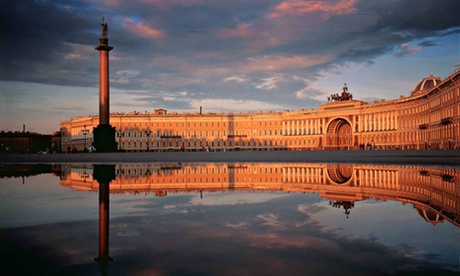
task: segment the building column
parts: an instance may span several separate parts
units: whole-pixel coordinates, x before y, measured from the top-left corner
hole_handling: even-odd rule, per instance
[[[321,134],[324,134],[325,132],[325,118],[322,118],[321,121]]]
[[[367,114],[365,114],[364,116],[363,114],[364,120],[364,129],[362,130],[367,131],[368,131],[368,121]]]

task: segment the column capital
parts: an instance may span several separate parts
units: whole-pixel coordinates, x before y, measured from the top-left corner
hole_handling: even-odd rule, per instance
[[[100,43],[95,49],[99,51],[109,51],[113,49],[113,47],[108,45],[108,38],[104,37],[102,37],[98,40],[100,40]]]

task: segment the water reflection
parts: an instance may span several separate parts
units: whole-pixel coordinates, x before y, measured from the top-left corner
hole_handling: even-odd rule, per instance
[[[109,217],[110,201],[109,197],[110,191],[109,185],[112,180],[115,179],[115,166],[111,165],[96,165],[94,167],[92,176],[99,184],[99,253],[98,257],[95,259],[100,265],[100,271],[104,276],[107,272],[108,266],[108,262],[113,260],[109,255]],[[85,182],[88,177],[89,179],[89,175],[84,171],[88,176],[83,178]]]
[[[33,166],[18,166],[20,173],[14,171],[16,165],[2,166],[2,178],[28,176],[51,172],[58,177],[62,189],[90,192],[82,194],[99,194],[99,214],[98,227],[99,252],[89,252],[98,262],[101,275],[108,274],[109,267],[123,268],[126,274],[158,270],[160,274],[176,274],[198,272],[213,274],[231,274],[246,266],[245,272],[272,273],[289,271],[293,274],[305,274],[309,265],[314,273],[320,271],[338,272],[344,269],[349,272],[360,272],[364,274],[406,272],[414,268],[409,265],[413,255],[421,254],[428,260],[439,260],[438,251],[443,251],[450,241],[450,248],[458,249],[454,242],[456,237],[428,238],[439,248],[422,254],[402,239],[397,249],[403,252],[398,254],[374,240],[378,238],[360,239],[344,238],[344,233],[326,228],[326,223],[313,218],[313,214],[338,213],[341,218],[353,220],[362,216],[364,221],[368,219],[359,207],[372,209],[376,202],[399,202],[413,206],[421,222],[425,221],[437,227],[447,224],[457,229],[460,225],[460,170],[453,168],[441,168],[425,166],[404,166],[274,163],[157,163],[147,164],[90,165],[86,164],[56,165],[37,168]],[[113,205],[120,204],[120,198],[126,198],[125,194],[135,198],[132,202],[150,214],[172,210],[172,198],[179,195],[192,197],[198,193],[205,199],[221,193],[238,196],[246,194],[256,195],[289,195],[286,199],[253,208],[246,204],[237,205],[232,203],[226,208],[214,208],[215,213],[199,207],[179,210],[171,215],[144,216],[140,220],[130,215],[109,224],[110,197],[119,199]],[[109,254],[109,229],[115,230],[116,246],[110,247],[117,252],[114,263]],[[312,195],[317,195],[327,200],[325,205],[307,204],[303,199]],[[393,228],[413,227],[402,221],[401,225],[388,225]],[[96,232],[97,228],[88,228],[85,223],[84,231]],[[374,227],[362,222],[358,227]],[[350,232],[356,234],[357,230],[348,225]],[[415,227],[409,235],[418,235]],[[261,271],[261,264],[266,264],[267,270]],[[388,214],[378,213],[380,220]],[[229,214],[229,209],[236,210],[233,216]],[[459,271],[455,266],[446,271]],[[120,250],[130,242],[129,249]],[[420,262],[416,262],[416,272],[420,267]],[[142,267],[133,269],[133,263]],[[225,248],[225,253],[220,251],[220,247]],[[337,229],[345,230],[338,224]],[[182,206],[176,201],[174,206]]]
[[[323,198],[328,199],[331,206],[343,209],[346,216],[350,215],[351,210],[357,202],[372,198],[385,201],[397,201],[412,204],[423,219],[433,224],[447,220],[458,227],[460,226],[460,181],[460,170],[453,168],[445,168],[409,166],[358,165],[340,164],[244,163],[238,164],[214,163],[206,164],[184,163],[174,163],[172,164],[122,164],[113,166],[115,177],[109,184],[110,193],[141,194],[153,193],[157,196],[166,196],[170,193],[185,193],[229,191],[249,191],[300,193],[318,193]],[[99,191],[98,179],[94,179],[93,166],[83,165],[62,165],[61,185],[82,191]]]
[[[0,164],[0,178],[22,177],[24,183],[26,177],[30,177],[33,176],[47,173],[60,174],[61,168],[59,165],[39,164],[33,164],[35,165],[27,164]]]

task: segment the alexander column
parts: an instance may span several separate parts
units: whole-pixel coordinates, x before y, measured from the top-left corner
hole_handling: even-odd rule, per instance
[[[95,49],[99,51],[99,73],[100,77],[99,92],[99,125],[94,130],[94,146],[98,152],[116,152],[117,146],[115,139],[115,128],[110,125],[109,92],[109,51],[114,48],[108,45],[108,24],[104,22],[104,16],[101,23],[102,31],[100,39],[99,38],[100,44]]]

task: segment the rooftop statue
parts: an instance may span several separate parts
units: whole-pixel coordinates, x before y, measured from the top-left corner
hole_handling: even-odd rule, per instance
[[[353,98],[352,94],[348,92],[348,88],[346,84],[347,83],[345,83],[341,94],[333,94],[329,97],[328,98],[328,102],[341,101],[352,100]]]
[[[102,31],[101,38],[107,38],[108,32],[108,25],[109,24],[105,23],[105,19],[106,18],[102,17],[102,23],[101,21]]]

